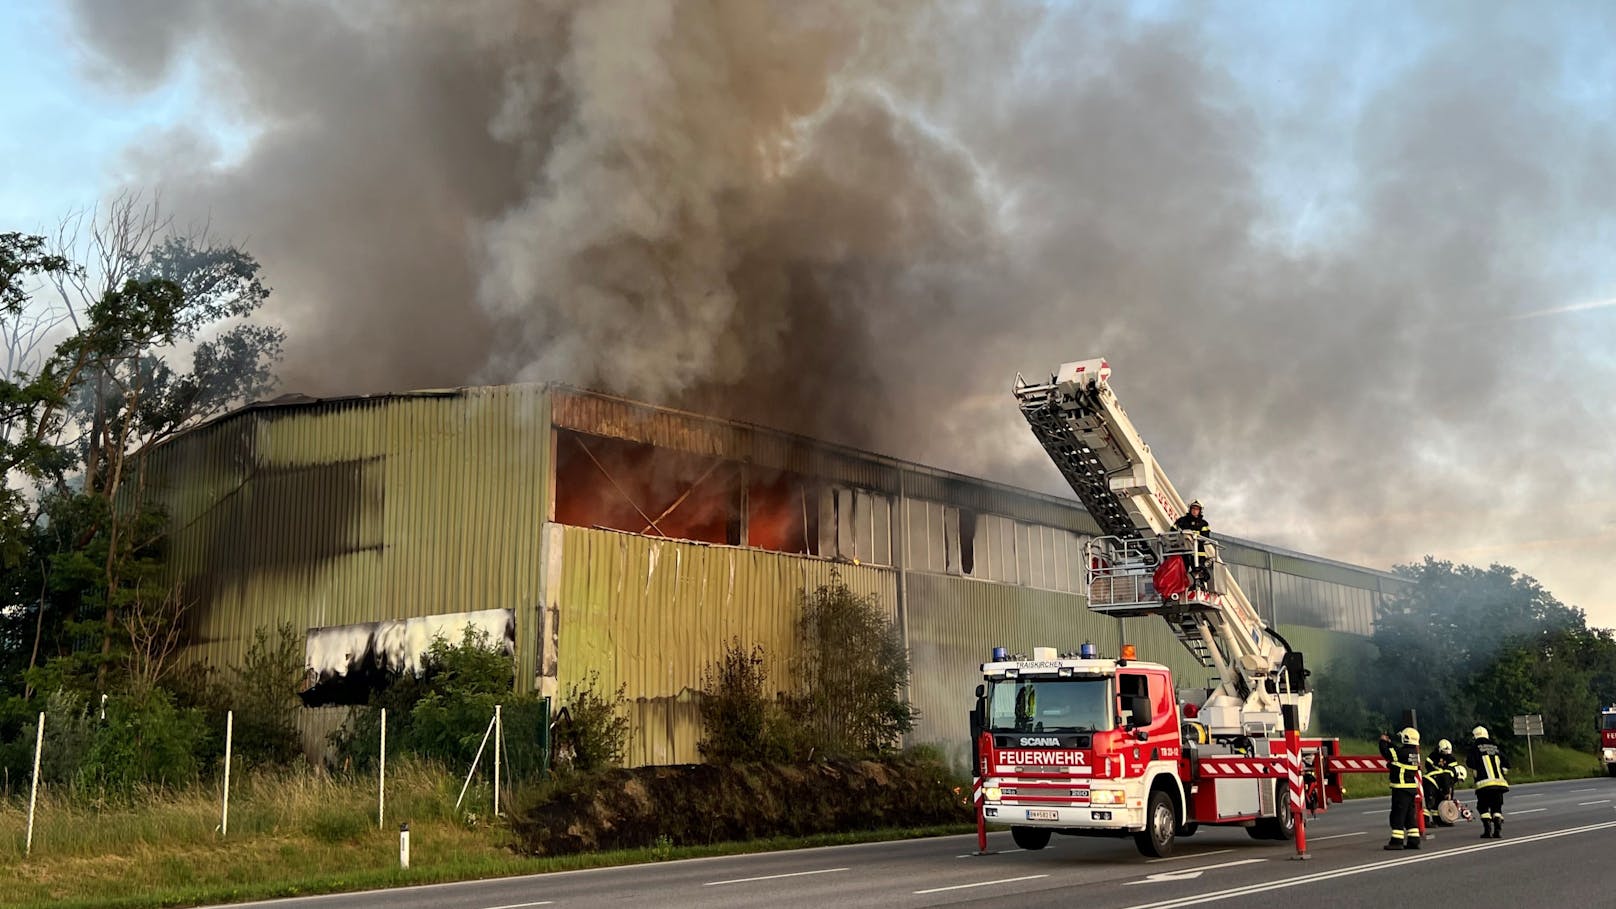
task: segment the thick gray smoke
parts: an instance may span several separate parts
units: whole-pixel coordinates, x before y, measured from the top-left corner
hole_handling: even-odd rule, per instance
[[[286,387],[321,394],[548,378],[739,416],[1058,492],[1059,481],[1017,418],[1008,389],[1015,372],[1044,373],[1066,359],[1106,354],[1124,400],[1183,492],[1206,499],[1218,529],[1380,566],[1434,554],[1519,565],[1605,621],[1616,621],[1616,584],[1583,567],[1613,538],[1607,452],[1612,451],[1610,309],[1527,316],[1589,299],[1616,271],[1588,250],[1613,237],[1616,157],[1607,72],[1582,73],[1561,46],[1569,34],[1597,61],[1616,28],[1552,11],[1517,20],[1439,7],[1356,54],[1265,48],[1262,24],[1160,11],[1136,17],[1107,4],[768,3],[755,0],[419,3],[80,2],[77,26],[106,78],[139,91],[196,66],[227,109],[261,132],[242,159],[219,164],[201,134],[177,129],[130,153],[131,177],[250,244],[276,288],[277,315],[289,329]]]

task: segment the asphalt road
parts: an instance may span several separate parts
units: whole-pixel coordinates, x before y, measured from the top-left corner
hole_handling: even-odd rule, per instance
[[[909,907],[1014,905],[1017,909],[1081,904],[1087,909],[1144,909],[1233,904],[1251,897],[1314,907],[1415,906],[1455,903],[1474,909],[1539,905],[1612,905],[1611,857],[1616,851],[1616,779],[1604,778],[1515,786],[1505,800],[1505,840],[1480,840],[1480,821],[1435,830],[1421,851],[1384,852],[1387,800],[1359,800],[1334,807],[1308,823],[1310,860],[1296,861],[1292,845],[1254,841],[1239,829],[1203,828],[1167,859],[1145,860],[1130,841],[1057,836],[1044,851],[1017,850],[1005,832],[990,835],[988,856],[975,855],[975,837],[949,837],[717,858],[263,902],[244,905],[297,909],[525,909],[543,906],[767,907],[771,909],[822,909],[845,906]]]

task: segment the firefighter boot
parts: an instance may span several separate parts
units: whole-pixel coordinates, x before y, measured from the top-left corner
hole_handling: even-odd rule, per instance
[[[1383,850],[1389,851],[1396,850],[1402,850],[1404,847],[1404,843],[1401,837],[1393,835],[1385,846],[1383,846]]]
[[[1492,839],[1501,839],[1502,820],[1502,816],[1495,816],[1493,823]]]
[[[1406,835],[1404,848],[1410,850],[1417,850],[1421,848],[1421,837],[1417,830],[1409,830]]]
[[[1493,822],[1491,818],[1483,816],[1483,832],[1480,838],[1484,839],[1488,839],[1492,838]]]

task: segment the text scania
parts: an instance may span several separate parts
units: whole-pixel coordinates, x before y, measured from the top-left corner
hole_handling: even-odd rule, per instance
[[[1000,764],[1023,766],[1062,766],[1087,765],[1087,756],[1083,751],[1065,750],[1004,750],[997,755]]]
[[[1024,737],[1019,739],[1019,745],[1022,747],[1055,747],[1061,745],[1061,740],[1056,737]]]

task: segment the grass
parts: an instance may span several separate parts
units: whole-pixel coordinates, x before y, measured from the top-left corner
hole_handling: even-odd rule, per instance
[[[682,847],[663,841],[650,848],[547,858],[524,857],[510,851],[504,824],[488,822],[490,795],[487,786],[467,792],[468,811],[453,810],[459,784],[447,773],[430,767],[408,764],[389,769],[387,828],[377,829],[375,779],[340,780],[301,771],[248,775],[233,785],[229,837],[219,836],[220,806],[217,792],[152,793],[127,806],[99,805],[92,799],[42,792],[36,816],[33,855],[24,858],[27,797],[0,802],[0,907],[114,907],[136,909],[269,898],[536,873],[647,862],[969,832],[968,826],[875,831]],[[398,869],[398,822],[410,822],[411,868]]]

